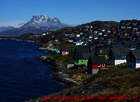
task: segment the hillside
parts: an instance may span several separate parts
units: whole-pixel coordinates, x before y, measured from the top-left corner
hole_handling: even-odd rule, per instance
[[[140,69],[132,69],[122,68],[126,66],[120,66],[104,71],[102,71],[96,75],[94,75],[92,79],[89,80],[83,84],[82,85],[73,87],[69,89],[66,89],[62,91],[55,94],[50,95],[52,96],[75,96],[73,95],[80,96],[99,96],[106,96],[117,95],[132,96],[136,96],[140,95]],[[41,98],[40,97],[37,102],[43,102]],[[70,101],[73,102],[88,102],[86,101]],[[26,101],[29,102],[36,102],[35,100],[30,100],[32,101]],[[57,102],[51,100],[50,102]],[[58,102],[62,102],[62,101],[61,99],[60,101],[56,101]],[[63,101],[63,102],[67,102],[68,101]]]
[[[132,48],[137,49],[138,52],[140,47],[139,45],[140,37],[140,28],[139,30],[140,21],[138,20],[124,20],[119,22],[107,21],[96,21],[74,27],[69,27],[58,30],[54,32],[50,32],[45,36],[42,37],[40,41],[41,42],[43,47],[47,48],[50,44],[52,48],[63,49],[69,49],[70,51],[69,57],[70,56],[71,58],[74,54],[73,48],[79,47],[82,46],[84,51],[85,48],[86,50],[85,46],[89,46],[90,48],[96,48],[96,46],[100,47],[101,50],[102,48],[101,54],[104,50],[104,55],[108,55],[106,54],[105,53],[107,48],[110,47],[119,49],[120,48],[124,51],[123,47],[124,48]],[[89,96],[114,95],[126,95],[135,96],[140,94],[140,84],[139,80],[140,76],[140,69],[132,69],[126,68],[128,67],[124,65],[114,66],[116,64],[111,64],[111,69],[108,63],[106,67],[110,69],[102,71],[95,75],[91,75],[91,78],[85,81],[81,84],[79,86],[75,86],[73,87],[51,95],[49,96],[83,96],[87,95],[85,96],[91,95]],[[76,64],[70,61],[75,60],[73,59],[67,62],[67,58],[60,55],[59,58],[63,58],[66,60],[60,60],[56,62],[62,62],[62,64],[60,65]],[[67,74],[71,73],[71,70],[67,69],[66,65],[65,67],[64,65],[62,72],[66,72]],[[80,57],[85,57],[85,59],[87,54],[88,56],[88,51],[85,51],[85,56],[84,54],[82,55],[83,52],[81,48],[78,53],[82,53]],[[72,73],[73,75],[77,76],[77,77],[72,79],[76,78],[77,80],[78,74],[77,71],[79,72],[78,68],[76,68]],[[80,74],[87,74],[86,71],[80,70]],[[43,102],[42,97],[36,100],[39,102]],[[120,50],[114,50],[120,52],[122,51]],[[31,102],[37,102],[36,101],[32,100],[34,101],[28,101]],[[140,56],[136,55],[137,59]],[[57,99],[58,102],[62,102],[62,100],[58,101]],[[121,57],[125,57],[122,54]],[[93,56],[94,60],[96,57]],[[52,101],[50,102],[54,102],[56,101]],[[63,101],[66,102],[68,101]],[[94,49],[93,50],[94,53]]]

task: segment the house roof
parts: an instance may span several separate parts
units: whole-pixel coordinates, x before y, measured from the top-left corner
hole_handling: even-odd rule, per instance
[[[116,59],[126,59],[126,57],[130,51],[130,48],[122,46],[117,47],[119,46],[115,47],[112,48],[115,58]],[[136,58],[136,59],[140,59],[140,49],[136,49],[132,51],[133,53]]]
[[[89,60],[89,64],[105,64],[106,62],[106,60],[104,56],[97,55],[93,55],[91,56],[90,56]]]
[[[132,51],[131,52],[130,51],[126,57],[127,62],[128,61],[135,62],[136,60],[136,59]]]
[[[75,48],[74,54],[74,58],[77,59],[82,59],[80,58],[84,59],[88,59],[91,54],[90,49],[90,47],[88,46],[79,46]]]

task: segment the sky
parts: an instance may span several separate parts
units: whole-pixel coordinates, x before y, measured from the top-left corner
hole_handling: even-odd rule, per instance
[[[7,25],[17,26],[21,25],[31,19],[33,15],[47,15],[51,17],[57,17],[64,23],[72,25],[76,25],[92,21],[97,20],[113,20],[118,21],[122,19],[140,19],[140,0],[0,0],[0,26],[9,26]]]

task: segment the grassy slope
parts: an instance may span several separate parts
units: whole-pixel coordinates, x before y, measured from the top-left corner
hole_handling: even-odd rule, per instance
[[[140,95],[140,69],[135,70],[131,69],[122,69],[117,68],[106,71],[103,71],[99,73],[95,76],[93,76],[93,80],[92,78],[88,83],[84,84],[79,87],[75,87],[70,90],[68,89],[56,94],[61,95]]]
[[[82,85],[77,87],[73,87],[69,89],[66,89],[60,92],[51,95],[56,95],[60,96],[60,95],[64,96],[71,95],[104,95],[123,95],[136,96],[140,95],[140,69],[134,69],[120,68],[116,68],[115,66],[115,68],[104,71],[102,71],[99,73]],[[63,102],[61,101],[56,101],[59,102]],[[37,101],[33,101],[31,102],[35,102]],[[41,102],[43,101],[38,101]],[[75,101],[78,102],[80,101]],[[54,100],[53,102],[55,102]]]

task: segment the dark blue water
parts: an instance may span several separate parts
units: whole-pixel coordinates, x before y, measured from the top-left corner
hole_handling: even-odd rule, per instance
[[[60,90],[63,89],[63,84],[58,82],[54,80],[53,79],[51,74],[52,74],[51,66],[42,62],[38,60],[38,57],[44,53],[38,50],[38,46],[33,43],[21,42],[4,40],[0,40],[0,102],[22,102],[31,98],[34,98],[52,93]]]

